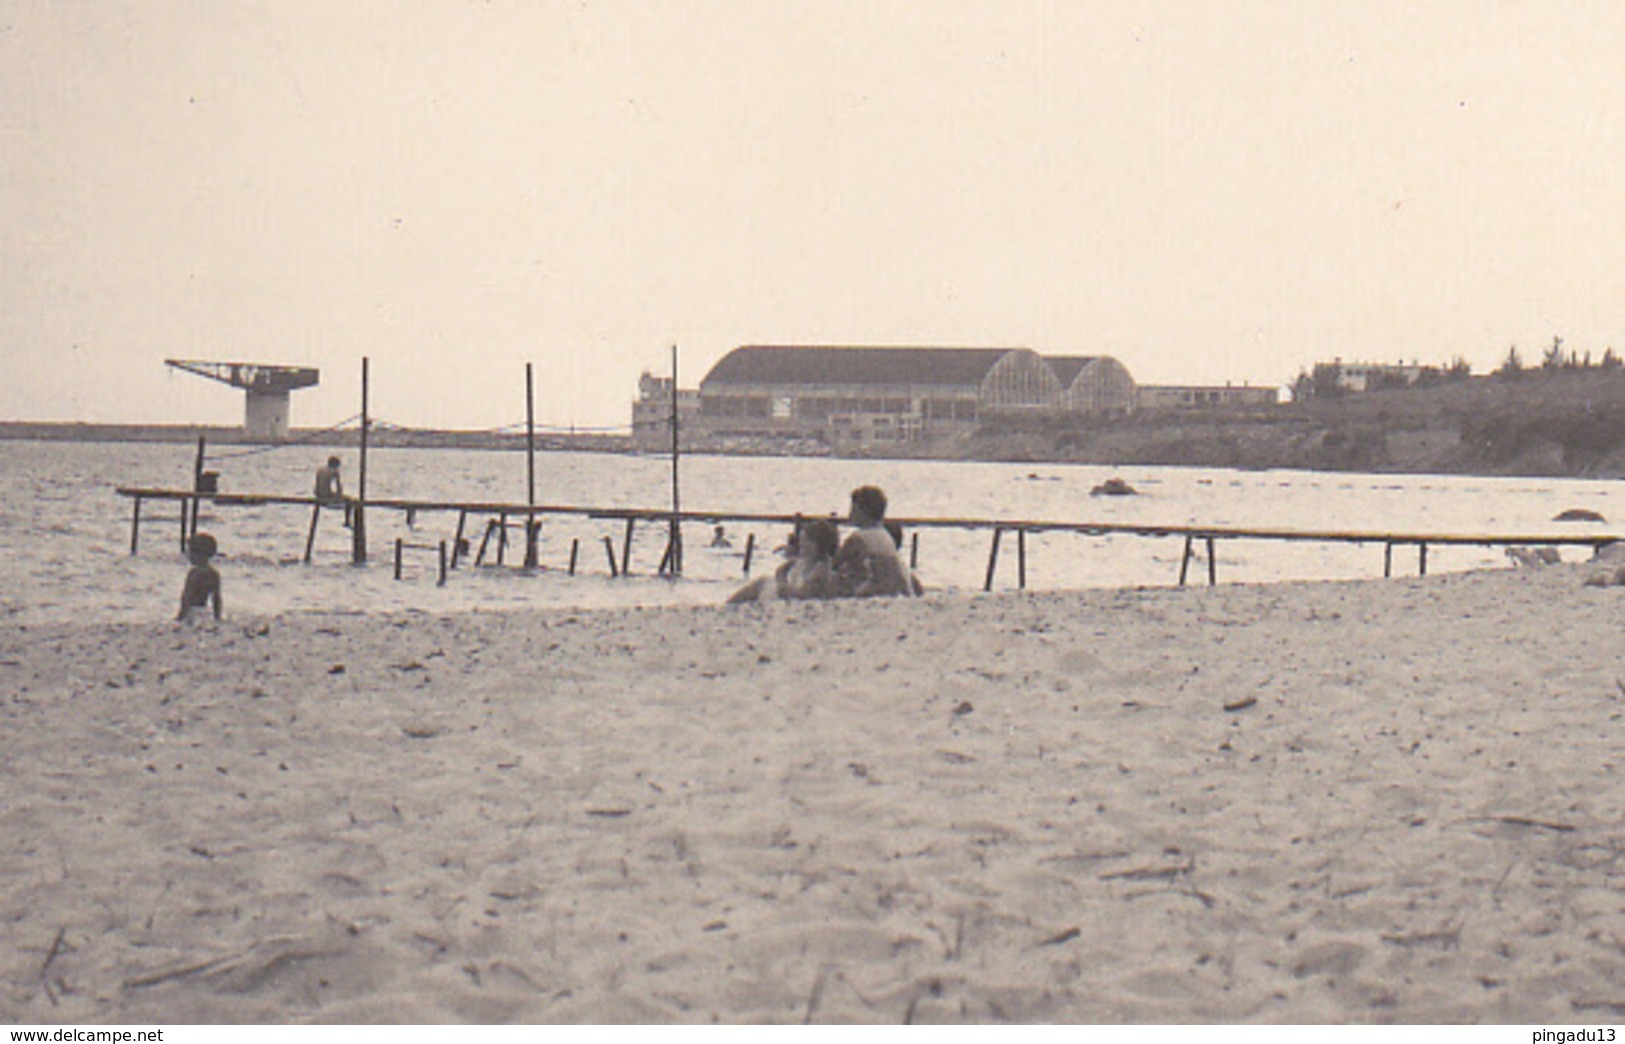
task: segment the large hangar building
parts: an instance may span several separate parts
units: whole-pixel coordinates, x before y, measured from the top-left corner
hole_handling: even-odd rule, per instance
[[[993,422],[1129,414],[1136,404],[1136,385],[1126,368],[1112,357],[1044,356],[1024,348],[867,347],[759,345],[736,348],[718,361],[699,385],[697,426],[703,434],[720,438],[816,438],[837,449],[855,449],[864,445],[928,441],[956,436]]]

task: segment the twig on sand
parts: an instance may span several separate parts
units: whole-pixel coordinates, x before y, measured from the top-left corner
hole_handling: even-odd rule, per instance
[[[222,957],[169,970],[136,977],[125,981],[124,988],[129,990],[146,988],[174,980],[186,978],[209,971],[234,959],[230,957]]]
[[[819,1002],[824,985],[827,970],[827,966],[821,966],[816,975],[809,994],[804,1014],[803,1024],[811,1024],[816,1007]]]
[[[1544,821],[1518,816],[1496,816],[1488,818],[1494,821],[1510,825],[1545,829],[1557,832],[1573,832],[1578,828],[1573,825],[1564,823]]]
[[[1057,934],[1038,943],[1039,946],[1055,946],[1072,940],[1081,936],[1081,929],[1073,925]]]
[[[44,980],[49,968],[61,951],[65,936],[65,926],[58,929],[58,931],[39,969],[39,977]]]
[[[1183,865],[1160,867],[1144,867],[1108,873],[1100,875],[1099,880],[1112,880],[1116,879],[1133,881],[1170,880],[1189,874],[1194,870],[1195,860],[1194,856]]]

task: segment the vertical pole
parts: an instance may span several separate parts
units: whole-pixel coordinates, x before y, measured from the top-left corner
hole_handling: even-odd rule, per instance
[[[444,586],[447,580],[448,564],[448,554],[446,541],[442,540],[438,544],[439,560],[439,566],[437,586]]]
[[[1384,552],[1384,578],[1390,578],[1392,574],[1392,558],[1393,546],[1392,542],[1386,542]]]
[[[754,530],[747,535],[747,541],[744,552],[743,574],[748,577],[750,573],[750,569],[753,555],[755,539]]]
[[[1193,535],[1187,534],[1185,540],[1179,573],[1178,586],[1182,587],[1186,585],[1188,566],[1193,553]]]
[[[194,478],[193,489],[195,493],[201,490],[203,466],[204,467],[206,439],[201,434],[198,438],[197,451],[194,466]],[[197,529],[200,502],[198,496],[193,496],[192,505],[190,535],[195,536]]]
[[[354,564],[361,564],[367,561],[365,519],[368,448],[370,422],[369,405],[370,376],[368,356],[362,358],[361,403],[361,415],[359,441],[358,487],[356,501],[352,516],[352,558]]]
[[[461,509],[459,513],[458,522],[451,552],[450,568],[455,569],[464,545],[464,534],[467,515],[467,509]]]
[[[603,539],[609,566],[611,577],[616,577],[620,575],[617,565],[615,556],[613,540],[611,537],[606,535]]]
[[[1426,576],[1427,572],[1427,563],[1428,549],[1426,543],[1419,543],[1419,575]]]
[[[139,532],[142,498],[138,495],[133,498],[132,528],[131,534],[130,555],[136,555],[138,548]]]
[[[1205,538],[1207,557],[1207,567],[1209,586],[1216,586],[1216,564],[1215,539],[1210,536]]]
[[[187,551],[189,522],[189,500],[183,496],[179,502],[180,509],[179,518],[179,546],[181,551],[184,555]]]
[[[627,519],[622,552],[620,560],[620,572],[623,576],[630,575],[630,558],[635,521],[635,517],[628,517]]]
[[[395,580],[400,580],[402,575],[403,547],[404,543],[402,538],[397,537],[394,543],[394,566],[393,575]]]
[[[577,562],[579,547],[579,538],[572,538],[569,566],[569,575],[573,577],[576,572]]]
[[[527,485],[527,511],[525,568],[532,569],[537,565],[535,506],[535,456],[533,366],[527,362],[525,370],[526,380]]]
[[[487,526],[484,533],[479,550],[474,563],[476,567],[480,566],[483,562],[491,534],[497,523],[488,520]]]
[[[1026,583],[1026,530],[1017,528],[1018,570],[1018,589],[1025,590]]]
[[[505,561],[505,555],[507,544],[508,517],[506,511],[499,514],[499,529],[496,558],[497,565],[502,566]]]
[[[681,528],[678,516],[681,510],[679,480],[680,443],[679,430],[678,348],[674,343],[671,348],[671,367],[672,371],[670,421],[672,477],[672,516],[670,534],[670,546],[672,550],[671,574],[676,577],[682,573],[682,553]],[[623,568],[627,559],[623,556]]]
[[[919,535],[917,531],[910,535],[910,547],[909,566],[911,572],[917,569],[917,565],[919,545]]]
[[[304,555],[304,562],[309,563],[312,559],[314,541],[322,508],[320,503],[314,504],[308,532]]]
[[[993,531],[989,557],[984,586],[984,591],[991,591],[994,579],[1002,530],[1000,527],[995,527]]]

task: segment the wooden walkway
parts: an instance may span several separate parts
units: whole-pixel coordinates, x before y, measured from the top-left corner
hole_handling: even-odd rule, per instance
[[[138,552],[143,505],[148,502],[178,503],[181,548],[196,530],[198,505],[205,501],[220,508],[281,505],[311,510],[304,557],[308,562],[323,511],[382,510],[404,512],[410,525],[419,514],[456,512],[458,519],[452,542],[439,542],[441,583],[466,552],[465,533],[470,516],[487,519],[475,565],[483,564],[491,539],[496,538],[495,564],[504,564],[510,527],[522,530],[526,567],[537,566],[536,547],[540,518],[570,516],[624,523],[625,533],[618,558],[611,537],[603,537],[610,576],[629,575],[633,531],[639,523],[666,525],[670,534],[658,573],[675,577],[681,573],[681,524],[744,523],[798,525],[816,516],[790,514],[692,511],[497,502],[454,502],[402,499],[368,499],[365,504],[323,504],[312,497],[269,494],[209,493],[158,488],[118,487],[118,495],[133,499],[130,552]],[[1613,533],[1468,534],[1268,528],[1026,519],[896,518],[898,525],[915,532],[909,553],[911,566],[918,566],[918,530],[949,529],[992,532],[983,590],[992,590],[1005,533],[1015,536],[1018,588],[1027,585],[1027,535],[1054,532],[1093,536],[1120,534],[1156,538],[1184,538],[1178,583],[1185,586],[1198,539],[1204,543],[1208,584],[1217,584],[1215,544],[1222,539],[1383,545],[1385,578],[1393,574],[1393,549],[1416,547],[1419,575],[1426,575],[1429,546],[1586,546],[1594,549],[1625,539]],[[434,546],[395,542],[395,575],[400,576],[401,556],[406,548],[435,550]],[[752,533],[745,548],[744,573],[749,575],[755,540]],[[578,561],[579,543],[572,542],[569,571],[574,576]],[[365,560],[364,549],[358,547],[356,561]]]

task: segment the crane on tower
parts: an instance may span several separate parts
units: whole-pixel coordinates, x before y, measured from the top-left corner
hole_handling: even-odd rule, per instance
[[[219,362],[192,360],[165,359],[167,366],[245,390],[245,426],[251,436],[276,441],[286,438],[289,428],[291,391],[319,384],[319,370],[315,368],[240,362]]]

